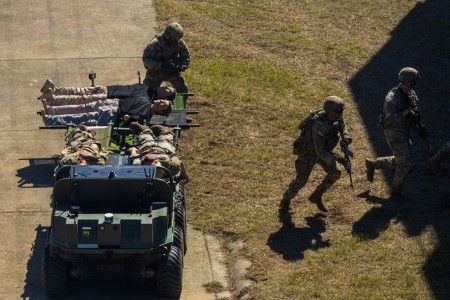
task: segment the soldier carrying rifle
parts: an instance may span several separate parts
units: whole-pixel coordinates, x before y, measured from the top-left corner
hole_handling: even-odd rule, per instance
[[[342,99],[336,96],[330,96],[325,99],[323,109],[311,112],[300,124],[301,133],[294,143],[293,153],[299,156],[295,162],[296,177],[292,180],[284,194],[279,206],[279,210],[280,214],[284,214],[289,211],[291,199],[295,197],[301,188],[306,184],[311,173],[315,165],[318,164],[324,169],[327,174],[326,176],[307,200],[313,203],[322,211],[326,212],[327,210],[322,201],[322,195],[341,177],[341,171],[338,163],[342,163],[343,159],[336,156],[332,151],[338,144],[340,134],[343,143],[341,147],[346,157],[345,168],[351,177],[351,168],[349,157],[348,145],[352,142],[347,130],[343,117],[344,103]]]
[[[376,169],[395,169],[394,177],[391,186],[391,198],[396,198],[401,197],[401,186],[410,170],[411,166],[411,146],[410,135],[412,131],[417,131],[425,141],[429,149],[425,128],[421,121],[420,112],[418,109],[418,98],[414,90],[420,76],[418,71],[411,67],[406,67],[401,69],[398,75],[399,85],[389,91],[385,99],[383,112],[378,123],[383,127],[385,136],[389,146],[392,152],[392,156],[380,157],[373,159],[366,158],[366,172],[368,181],[372,182],[374,179],[374,173]]]

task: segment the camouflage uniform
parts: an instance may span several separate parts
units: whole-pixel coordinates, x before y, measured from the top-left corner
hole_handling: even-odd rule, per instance
[[[153,159],[159,160],[163,166],[170,170],[173,175],[180,174],[181,158],[175,154],[176,149],[173,143],[174,134],[172,129],[168,127],[157,125],[155,125],[150,128],[147,128],[141,131],[134,142],[134,146],[139,150],[139,157],[134,158],[133,164],[141,164],[141,158],[149,153],[154,155]]]
[[[373,181],[373,174],[375,169],[395,169],[394,177],[391,187],[394,194],[400,193],[401,186],[405,178],[408,174],[412,166],[411,157],[411,149],[412,144],[410,140],[410,135],[415,127],[414,115],[410,111],[410,102],[418,102],[418,98],[413,88],[407,93],[401,89],[401,84],[413,81],[402,80],[402,72],[407,72],[413,74],[417,74],[417,78],[414,78],[417,82],[418,76],[417,70],[410,68],[404,68],[399,72],[400,85],[390,90],[385,98],[384,106],[384,110],[380,120],[380,124],[383,128],[386,139],[392,152],[392,156],[379,157],[375,160],[366,159],[367,175],[369,181]]]
[[[93,87],[55,87],[54,89],[50,89],[38,98],[47,100],[47,104],[51,106],[72,105],[77,105],[84,104],[101,100],[105,100],[107,97],[107,86],[97,86]]]
[[[164,80],[171,83],[178,93],[188,93],[188,89],[184,77],[180,74],[189,67],[190,59],[190,53],[186,44],[181,38],[183,35],[182,27],[177,23],[171,23],[166,28],[164,32],[154,37],[144,50],[142,58],[145,67],[147,71],[143,83],[149,86],[156,91]]]
[[[310,129],[303,133],[301,142],[298,151],[298,157],[295,162],[296,176],[289,185],[283,196],[280,206],[281,210],[288,210],[291,199],[295,197],[299,191],[307,182],[312,170],[317,163],[324,169],[327,174],[311,196],[309,200],[314,203],[322,210],[326,211],[321,202],[321,196],[341,177],[341,170],[337,162],[336,157],[332,152],[339,140],[339,121],[333,122],[329,120],[325,111],[321,110],[314,116]],[[343,127],[344,138],[350,140],[343,117],[341,115]],[[339,98],[342,103],[343,110],[343,101]]]
[[[72,165],[76,164],[79,158],[81,157],[87,160],[89,164],[102,165],[106,163],[108,153],[98,142],[95,138],[95,131],[88,129],[84,127],[76,127],[71,133],[67,135],[66,139],[66,143],[64,148],[61,153],[60,157],[59,166]],[[97,150],[96,148],[101,149]]]

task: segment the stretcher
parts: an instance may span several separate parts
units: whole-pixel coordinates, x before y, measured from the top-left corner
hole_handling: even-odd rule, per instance
[[[133,136],[131,129],[127,127],[127,121],[122,120],[107,126],[87,126],[96,132],[95,138],[105,147],[115,143],[116,151],[110,151],[106,165],[66,165],[55,170],[54,178],[55,182],[50,202],[52,209],[51,220],[42,261],[42,284],[45,294],[52,299],[71,295],[70,284],[72,277],[85,279],[92,277],[130,277],[144,283],[153,280],[158,294],[163,297],[179,298],[182,288],[183,260],[187,250],[186,237],[187,232],[186,219],[186,190],[183,183],[179,181],[165,167],[144,165],[131,165],[129,157],[126,153],[127,143]],[[179,103],[183,100],[183,94],[179,94],[175,99],[173,110],[166,116],[156,115],[145,121],[147,125],[162,125],[174,128],[174,137],[173,144],[177,147],[181,131],[200,125],[187,122],[186,115],[198,113],[187,109]],[[53,126],[41,126],[40,129],[64,129],[69,131],[81,124],[68,124]],[[89,78],[94,86],[95,73],[91,71]]]

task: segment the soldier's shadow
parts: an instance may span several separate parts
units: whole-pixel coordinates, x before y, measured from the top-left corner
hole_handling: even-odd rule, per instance
[[[291,261],[305,258],[303,253],[307,250],[315,250],[330,246],[330,241],[322,239],[321,233],[325,232],[326,228],[324,219],[324,215],[319,213],[311,217],[306,217],[307,227],[296,227],[292,220],[291,215],[286,215],[281,218],[282,226],[278,231],[271,234],[268,239],[267,244],[273,251],[282,255],[283,259]]]
[[[398,223],[402,218],[402,216],[408,213],[409,209],[406,202],[402,201],[396,201],[393,199],[386,199],[371,195],[370,194],[370,190],[369,190],[358,195],[359,198],[363,198],[368,202],[374,204],[381,204],[381,206],[374,207],[368,211],[357,221],[353,225],[352,234],[357,237],[364,240],[367,239],[375,239],[379,237],[380,233],[388,229],[391,219]]]
[[[18,183],[18,187],[25,188],[53,187],[53,174],[54,170],[57,165],[58,156],[54,156],[49,158],[22,158],[18,160],[29,160],[29,166],[22,168],[17,170],[16,176],[19,177]]]

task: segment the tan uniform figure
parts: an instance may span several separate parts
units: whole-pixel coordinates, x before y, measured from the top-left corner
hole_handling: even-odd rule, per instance
[[[339,127],[343,125],[344,138],[351,143],[342,114],[345,105],[342,99],[336,96],[331,96],[326,98],[324,103],[323,110],[317,112],[312,118],[310,127],[305,129],[300,137],[297,151],[298,157],[295,162],[296,176],[291,182],[280,203],[280,211],[285,212],[289,211],[290,200],[296,196],[301,188],[306,184],[314,166],[318,164],[324,169],[327,174],[311,196],[309,197],[309,201],[315,203],[320,210],[327,211],[322,202],[322,195],[341,177],[341,170],[337,162],[337,158],[332,152],[338,143],[339,139]]]
[[[183,76],[180,74],[189,68],[190,58],[190,53],[186,44],[183,40],[183,29],[180,24],[173,22],[168,25],[162,33],[154,37],[144,50],[142,58],[146,70],[146,74],[143,83],[147,85],[154,90],[158,89],[163,81],[170,82],[178,93],[188,93],[188,87]]]
[[[85,126],[82,125],[75,128],[66,138],[66,144],[60,155],[60,159],[59,166],[81,164],[104,165],[106,162],[108,153],[95,138],[95,131],[89,129]]]
[[[186,184],[189,180],[187,173],[180,157],[175,153],[176,149],[173,143],[174,136],[173,129],[169,127],[158,125],[154,125],[149,128],[136,122],[130,123],[130,128],[138,134],[133,147],[128,150],[133,161],[133,165],[142,165],[145,159],[154,160],[160,162],[162,166],[168,169],[174,175],[183,177]]]
[[[372,182],[374,179],[374,173],[376,169],[395,169],[394,178],[391,184],[391,196],[395,197],[401,195],[401,186],[409,172],[412,165],[411,160],[411,146],[410,135],[415,127],[414,117],[414,113],[411,109],[411,102],[418,101],[414,88],[419,77],[419,72],[412,68],[408,67],[402,69],[399,74],[399,78],[400,84],[388,92],[384,104],[384,112],[380,119],[380,124],[383,128],[386,139],[392,152],[392,156],[380,157],[373,160],[368,158],[366,160],[367,179]]]

